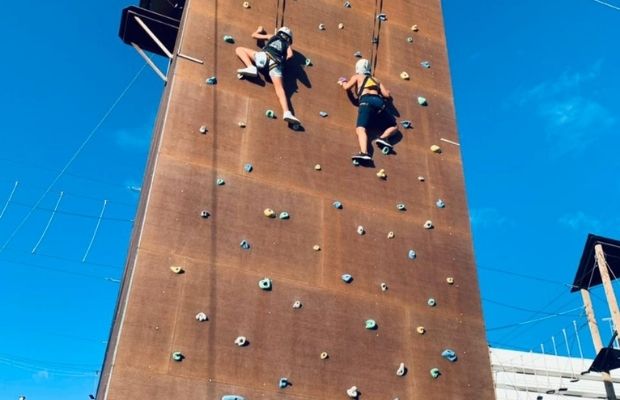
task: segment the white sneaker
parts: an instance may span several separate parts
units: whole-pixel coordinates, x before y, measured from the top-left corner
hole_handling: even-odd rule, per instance
[[[295,117],[290,111],[286,111],[283,115],[283,120],[289,123],[294,124],[300,125],[301,124],[300,120]]]
[[[251,66],[249,67],[237,70],[237,72],[238,74],[243,76],[256,77],[258,76],[258,72],[256,67],[255,66]]]

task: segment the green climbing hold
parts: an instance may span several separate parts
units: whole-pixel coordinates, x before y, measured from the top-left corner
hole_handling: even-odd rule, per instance
[[[234,36],[228,35],[224,35],[223,40],[227,43],[235,43],[235,41],[233,37]]]
[[[263,290],[268,291],[272,289],[272,283],[271,279],[267,278],[263,278],[265,279],[260,280],[258,284],[259,288]]]
[[[422,106],[427,106],[428,104],[427,99],[424,97],[420,96],[416,99],[418,100],[418,104]]]
[[[365,321],[365,329],[369,330],[373,330],[377,329],[377,324],[375,320],[370,319]]]
[[[337,209],[341,209],[343,208],[343,204],[339,201],[336,201],[332,203],[332,206]]]
[[[389,154],[391,150],[390,147],[386,146],[384,146],[381,150],[382,154],[387,155]]]
[[[437,379],[441,374],[440,370],[437,368],[433,368],[430,370],[430,374],[433,379]]]
[[[428,306],[433,307],[437,306],[436,305],[436,300],[433,298],[429,298],[427,302]]]
[[[305,66],[307,66],[308,67],[313,65],[312,61],[310,60],[312,59],[306,58],[305,62]]]
[[[244,165],[244,170],[249,173],[253,171],[253,167],[252,164],[248,163]]]
[[[182,361],[185,357],[184,356],[181,352],[173,352],[171,357],[174,361],[178,362]]]
[[[281,377],[279,381],[279,388],[283,389],[289,386],[290,383],[286,377]]]
[[[406,211],[406,207],[404,203],[400,203],[396,205],[396,208],[400,211]]]
[[[279,219],[284,220],[289,219],[290,217],[290,215],[286,212],[284,211],[279,214]]]
[[[225,180],[223,178],[219,178],[216,180],[216,184],[219,186],[221,186],[225,184]]]
[[[207,78],[206,83],[209,85],[216,85],[217,83],[217,78],[214,76]]]
[[[265,115],[267,118],[274,119],[276,118],[276,115],[274,111],[272,110],[267,110],[265,113]]]

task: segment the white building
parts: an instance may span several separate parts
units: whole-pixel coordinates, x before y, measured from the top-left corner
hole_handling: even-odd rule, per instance
[[[581,376],[581,371],[586,371],[592,363],[592,359],[573,358],[527,352],[490,348],[489,350],[497,400],[556,400],[579,399],[584,400],[607,399],[605,389],[601,374],[592,372]],[[620,369],[611,372],[616,395],[620,398]]]

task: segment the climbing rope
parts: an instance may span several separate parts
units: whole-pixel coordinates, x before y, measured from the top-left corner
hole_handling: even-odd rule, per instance
[[[377,17],[382,14],[383,6],[383,0],[375,0],[375,8],[373,18],[372,44],[371,50],[370,61],[373,71],[375,71],[377,63],[377,57],[379,42],[382,19]]]
[[[286,5],[286,0],[278,0],[277,3],[276,19],[275,24],[276,29],[281,27],[284,26],[284,16]],[[280,13],[280,9],[281,7],[281,11]]]

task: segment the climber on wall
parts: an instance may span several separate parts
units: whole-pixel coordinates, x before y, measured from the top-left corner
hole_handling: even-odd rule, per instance
[[[244,47],[236,47],[236,54],[247,67],[236,70],[240,76],[254,77],[258,76],[258,69],[262,69],[267,68],[283,113],[283,119],[289,123],[299,125],[300,121],[293,115],[288,106],[288,99],[284,88],[283,79],[283,74],[285,62],[293,56],[292,44],[293,39],[291,30],[287,27],[282,27],[276,30],[275,35],[267,34],[261,25],[252,34],[252,38],[259,40],[267,40],[265,46],[259,51]]]
[[[372,158],[368,151],[368,139],[367,128],[373,125],[385,131],[375,140],[376,145],[381,149],[387,148],[388,150],[392,150],[393,146],[388,140],[390,136],[396,133],[398,129],[395,117],[391,114],[387,107],[391,97],[389,90],[375,77],[371,73],[370,61],[361,58],[355,65],[356,74],[348,80],[341,78],[338,83],[343,89],[347,91],[355,88],[355,92],[359,101],[358,115],[356,125],[356,132],[360,148],[360,152],[352,156],[352,160],[371,160]]]

